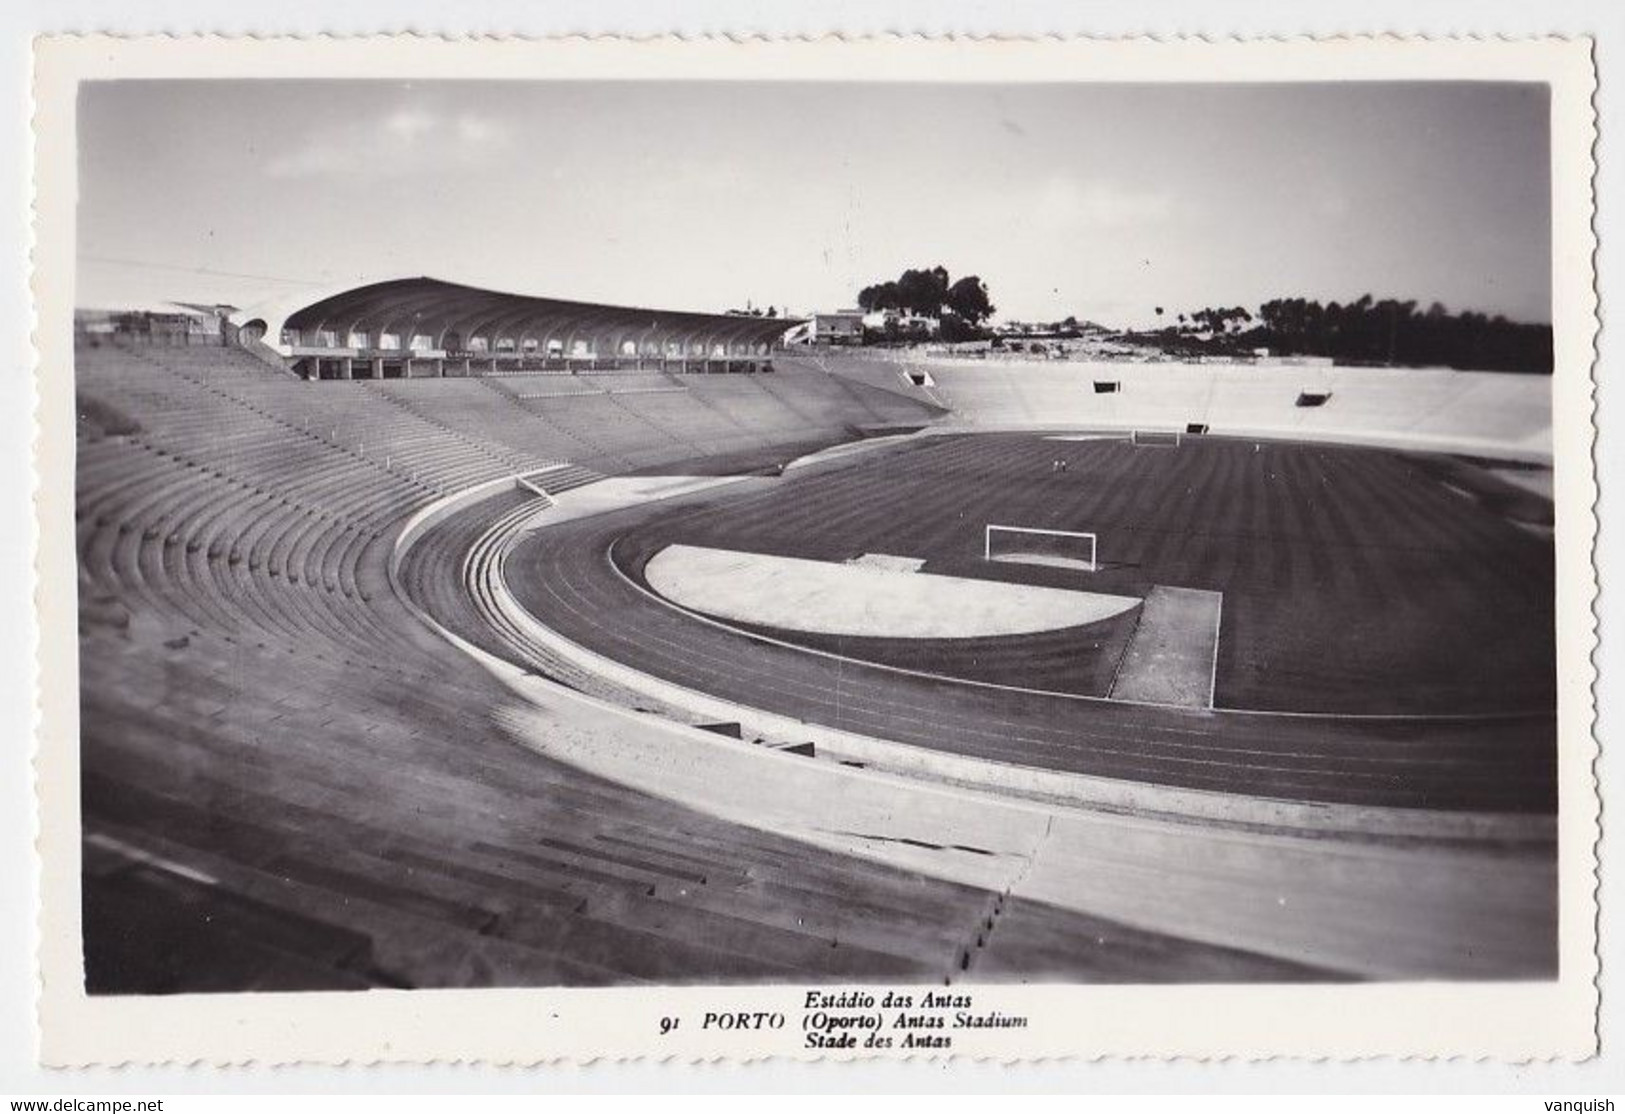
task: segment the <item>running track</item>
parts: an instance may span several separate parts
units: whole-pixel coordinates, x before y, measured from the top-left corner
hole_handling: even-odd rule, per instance
[[[1456,810],[1550,812],[1556,809],[1554,717],[1543,715],[1497,720],[1308,718],[1240,713],[1187,712],[987,689],[889,672],[766,643],[697,621],[645,595],[612,566],[611,546],[628,531],[674,508],[669,501],[548,526],[523,539],[507,559],[506,579],[523,607],[568,639],[647,674],[749,706],[852,732],[979,758],[1125,780],[1296,800]]]

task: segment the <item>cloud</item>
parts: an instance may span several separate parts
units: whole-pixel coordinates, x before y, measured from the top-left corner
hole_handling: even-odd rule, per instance
[[[1178,216],[1177,208],[1170,194],[1129,189],[1110,182],[1080,183],[1071,178],[1053,177],[1043,183],[1032,211],[1035,219],[1043,225],[1066,228],[1112,228],[1167,221]]]
[[[433,115],[425,111],[417,109],[403,109],[385,118],[383,126],[386,132],[399,140],[409,143],[434,129],[437,121]]]
[[[493,120],[470,114],[462,114],[455,119],[455,132],[460,142],[468,147],[485,147],[505,142],[507,138],[506,128]]]
[[[333,177],[355,179],[466,172],[502,155],[512,147],[511,129],[500,120],[468,112],[449,116],[416,106],[393,111],[380,118],[349,121],[314,132],[302,146],[275,155],[265,165],[265,171],[271,178],[284,179]]]

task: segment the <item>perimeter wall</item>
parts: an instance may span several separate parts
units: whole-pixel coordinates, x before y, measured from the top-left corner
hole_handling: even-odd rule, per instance
[[[1206,425],[1209,433],[1377,443],[1548,462],[1552,454],[1552,378],[1545,376],[1429,369],[1155,363],[1016,362],[879,358],[822,354],[803,358],[834,374],[938,403],[953,412],[944,422],[982,428],[1184,429],[1191,424]],[[928,385],[916,385],[909,374],[927,376]]]

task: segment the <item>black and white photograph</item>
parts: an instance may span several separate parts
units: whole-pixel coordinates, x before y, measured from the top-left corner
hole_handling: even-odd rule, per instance
[[[235,74],[83,79],[73,95],[71,280],[72,544],[73,699],[80,994],[95,1001],[521,989],[793,988],[783,1049],[952,1053],[1041,1023],[1000,995],[1041,987],[1351,988],[1356,984],[1553,988],[1579,973],[1564,945],[1562,821],[1592,815],[1587,647],[1573,654],[1592,588],[1560,576],[1563,531],[1589,545],[1590,424],[1572,402],[1589,391],[1590,336],[1565,329],[1563,250],[1553,84],[1521,77],[1230,80],[905,77],[857,68],[837,78],[401,73]],[[699,1004],[660,1020],[686,1039],[755,1024]]]

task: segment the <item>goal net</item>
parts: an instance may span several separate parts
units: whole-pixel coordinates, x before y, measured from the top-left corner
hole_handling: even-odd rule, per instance
[[[1181,445],[1182,435],[1180,431],[1142,430],[1135,429],[1131,434],[1131,440],[1134,445],[1143,447],[1176,448]]]
[[[1097,570],[1097,538],[1096,533],[991,524],[985,528],[985,560],[1047,565],[1081,569],[1092,572]]]

